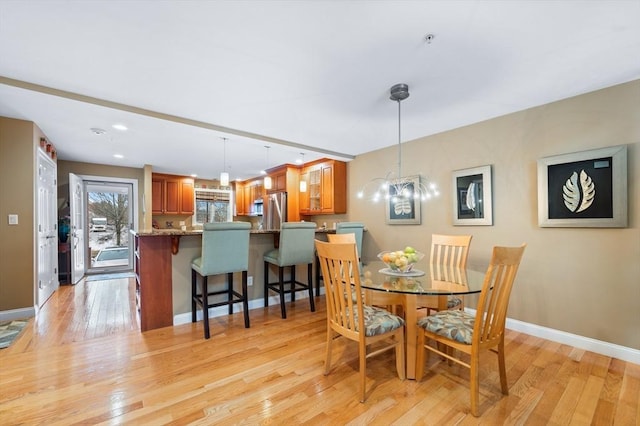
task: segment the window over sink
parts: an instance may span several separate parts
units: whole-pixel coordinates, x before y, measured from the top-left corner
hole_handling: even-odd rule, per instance
[[[233,220],[233,193],[229,190],[195,188],[195,210],[193,218],[193,225],[197,224],[201,225],[205,223],[222,222],[229,222]]]

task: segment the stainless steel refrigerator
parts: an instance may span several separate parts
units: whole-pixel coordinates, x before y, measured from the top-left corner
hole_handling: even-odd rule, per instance
[[[282,223],[287,221],[287,192],[277,192],[268,195],[266,205],[264,206],[263,219],[263,228],[266,230],[280,230]]]

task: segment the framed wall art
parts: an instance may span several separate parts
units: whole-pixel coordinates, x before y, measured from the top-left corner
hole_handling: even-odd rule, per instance
[[[412,177],[402,178],[398,183],[389,185],[389,197],[387,200],[385,208],[386,214],[386,223],[393,225],[421,224],[421,201],[412,197],[404,197],[397,193],[405,188],[413,194],[420,186],[420,176],[410,176]]]
[[[538,187],[538,221],[540,227],[627,227],[627,149],[626,145],[605,148],[560,155],[539,159],[537,163]]]
[[[493,225],[492,204],[492,170],[491,165],[490,165],[454,171],[452,176],[453,221],[453,225]]]

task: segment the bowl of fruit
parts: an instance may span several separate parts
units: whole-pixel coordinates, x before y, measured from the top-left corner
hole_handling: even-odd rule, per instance
[[[416,251],[413,247],[407,246],[404,250],[392,251],[384,251],[378,254],[378,258],[386,264],[389,270],[398,273],[410,273],[416,263],[424,257],[424,253]]]

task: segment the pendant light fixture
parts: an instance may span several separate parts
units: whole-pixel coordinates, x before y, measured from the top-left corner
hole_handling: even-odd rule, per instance
[[[272,180],[270,176],[266,175],[263,184],[265,189],[268,190],[272,188]],[[269,152],[270,146],[265,146],[266,150],[266,167],[263,174],[267,174],[266,170],[268,169],[269,165]]]
[[[307,181],[305,180],[300,180],[299,186],[299,190],[301,193],[305,193],[307,190]],[[300,153],[301,157],[301,164],[304,165],[304,153]]]
[[[364,198],[369,187],[373,186],[376,190],[367,197],[376,202],[382,199],[388,200],[390,199],[395,203],[402,199],[412,199],[424,201],[440,194],[434,183],[430,183],[428,187],[420,181],[420,175],[417,181],[402,176],[402,152],[401,129],[401,102],[409,97],[409,89],[407,84],[400,83],[391,87],[390,92],[390,100],[398,102],[398,153],[397,174],[390,172],[383,178],[381,177],[375,178],[362,187],[362,188],[357,194],[357,198]]]
[[[223,170],[220,174],[220,186],[229,186],[229,174],[226,170],[226,143],[228,138],[224,137],[222,137],[223,141]]]

